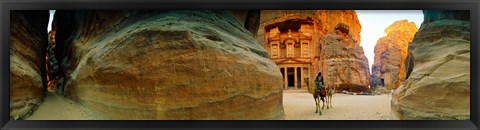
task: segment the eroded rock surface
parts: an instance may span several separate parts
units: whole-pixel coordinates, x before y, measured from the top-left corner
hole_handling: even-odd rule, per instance
[[[267,54],[261,45],[257,43],[252,35],[228,11],[201,11],[194,11],[135,12],[107,11],[90,11],[86,12],[78,11],[57,11],[56,16],[58,21],[57,40],[57,49],[61,62],[61,66],[65,73],[65,94],[69,97],[79,101],[99,115],[112,119],[280,119],[284,119],[284,113],[282,103],[282,81],[281,74],[275,64],[267,58]]]
[[[58,64],[59,64],[55,56],[55,51],[54,51],[56,43],[55,41],[55,37],[56,31],[55,26],[53,26],[51,31],[49,31],[48,36],[48,42],[46,56],[47,63],[46,67],[47,73],[47,77],[48,85],[47,83],[48,89],[47,87],[48,91],[53,91],[54,89],[55,84],[59,77],[58,75],[60,72]]]
[[[409,57],[406,62],[407,80],[394,93],[392,101],[392,115],[394,119],[411,120],[468,120],[470,116],[470,23],[469,18],[468,11],[428,11],[424,11],[425,20],[409,47]]]
[[[418,29],[414,23],[407,20],[400,20],[395,22],[388,27],[384,31],[386,35],[378,40],[375,46],[374,51],[375,55],[374,62],[372,66],[372,74],[378,77],[376,82],[382,84],[386,87],[390,89],[394,89],[398,87],[403,82],[406,75],[405,70],[405,60],[407,56],[408,48],[408,44],[412,41],[414,36]]]
[[[48,11],[11,11],[10,20],[10,35],[11,33],[10,41],[10,119],[22,119],[30,115],[41,103],[44,96],[46,83],[45,60],[45,55],[47,43],[47,28],[49,13]]]
[[[260,20],[260,10],[229,10],[229,11],[242,25],[243,26],[255,36],[256,36],[259,28]]]
[[[265,33],[265,29],[264,27],[271,24],[280,22],[285,21],[291,19],[309,19],[313,20],[317,22],[319,26],[315,26],[318,31],[316,35],[321,36],[325,35],[330,32],[336,33],[335,27],[340,23],[344,23],[343,24],[349,27],[349,34],[353,36],[350,36],[357,41],[356,44],[360,44],[360,36],[361,26],[359,22],[355,10],[261,10],[261,14],[260,25],[256,39],[261,43],[264,43],[265,37],[264,38]]]
[[[347,26],[343,24],[339,24],[336,28],[337,32],[328,34],[323,37],[323,42],[320,59],[323,71],[323,74],[325,74],[325,81],[329,82],[333,82],[333,84],[338,84],[340,90],[357,91],[368,91],[367,87],[369,84],[370,73],[369,72],[368,60],[364,53],[363,48],[356,43],[352,36],[348,34],[349,30]]]

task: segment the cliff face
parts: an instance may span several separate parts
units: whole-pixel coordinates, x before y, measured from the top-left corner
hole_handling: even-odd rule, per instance
[[[348,32],[348,26],[340,24],[335,29],[337,33],[329,33],[323,37],[323,43],[321,51],[320,58],[322,69],[325,79],[326,83],[332,82],[332,84],[339,84],[340,90],[359,91],[367,91],[367,87],[365,87],[369,85],[369,74],[368,60],[364,53],[363,48],[356,43],[356,42]]]
[[[408,44],[412,41],[415,34],[418,30],[415,23],[404,20],[400,20],[395,22],[391,25],[385,29],[385,36],[379,39],[376,44],[374,50],[375,55],[374,62],[372,66],[372,74],[378,77],[376,83],[381,83],[384,78],[383,83],[387,88],[394,89],[398,87],[404,80],[406,74],[404,70],[405,68],[405,60],[407,56]]]
[[[359,22],[355,11],[351,10],[261,10],[260,26],[256,38],[262,45],[269,40],[265,36],[265,30],[267,26],[278,23],[290,20],[297,20],[311,22],[312,24],[312,32],[308,32],[309,36],[311,36],[311,42],[309,54],[313,57],[307,61],[312,62],[311,66],[310,77],[315,77],[318,71],[323,73],[325,81],[325,84],[330,85],[338,84],[342,87],[339,89],[345,89],[355,91],[362,91],[368,87],[370,75],[367,58],[364,56],[363,49],[360,45],[360,36],[361,26]],[[313,87],[309,87],[309,92],[313,92]],[[309,84],[313,84],[313,80],[311,80]]]
[[[47,28],[49,13],[48,11],[12,11],[10,18],[11,22],[10,31],[11,36],[10,39],[10,119],[22,119],[30,115],[38,106],[41,102],[44,94],[46,83],[45,74],[45,55],[47,43]]]
[[[405,83],[398,88],[394,93],[392,101],[392,115],[394,119],[419,120],[439,119],[450,120],[465,120],[469,119],[470,113],[470,24],[468,11],[431,11],[427,10],[423,12],[425,20],[409,46],[409,54],[406,60],[405,69],[407,76]]]
[[[254,36],[256,36],[259,28],[260,20],[260,10],[229,10],[229,11],[237,20],[238,21]]]
[[[135,12],[107,11],[90,11],[86,12],[76,11],[57,11],[56,16],[58,22],[56,51],[61,60],[61,67],[64,71],[65,79],[64,91],[67,96],[79,101],[98,114],[111,119],[284,119],[284,115],[282,103],[282,77],[274,63],[268,59],[266,51],[242,25],[236,18],[226,11],[196,11]]]
[[[349,33],[353,39],[357,41],[355,44],[360,44],[360,36],[361,26],[359,22],[355,11],[351,10],[261,10],[260,21],[260,26],[258,30],[257,36],[256,38],[259,43],[265,43],[265,26],[275,23],[285,21],[291,19],[311,19],[315,21],[319,26],[315,26],[316,34],[317,36],[321,36],[325,35],[330,32],[331,34],[336,32],[335,28],[339,23],[343,23],[345,25],[349,27]],[[316,40],[321,40],[320,38]]]

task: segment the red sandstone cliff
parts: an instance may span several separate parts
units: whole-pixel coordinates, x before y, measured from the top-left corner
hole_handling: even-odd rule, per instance
[[[368,91],[367,87],[369,84],[370,75],[369,71],[368,60],[364,53],[363,48],[357,44],[355,40],[347,32],[348,26],[340,24],[334,29],[338,31],[335,33],[329,33],[323,37],[323,42],[320,54],[320,62],[321,70],[325,76],[324,75],[326,85],[330,84],[339,85],[339,90],[358,91]]]
[[[384,83],[385,87],[392,89],[396,88],[403,82],[405,77],[404,67],[406,56],[407,58],[408,45],[413,39],[414,36],[418,29],[414,23],[407,20],[400,20],[395,22],[386,28],[384,32],[386,35],[378,40],[375,46],[374,53],[375,53],[374,62],[372,66],[372,75],[375,75],[378,79],[377,83],[381,83],[382,79]]]
[[[310,37],[312,37],[311,42],[313,44],[310,48],[309,52],[312,57],[310,60],[312,64],[311,66],[310,77],[315,77],[318,72],[322,72],[324,76],[326,85],[339,84],[344,89],[355,91],[362,91],[368,87],[370,75],[367,58],[364,56],[363,49],[360,45],[360,36],[361,26],[359,22],[355,11],[351,10],[262,10],[260,16],[260,25],[256,38],[262,46],[267,41],[267,37],[265,37],[265,28],[270,25],[290,20],[297,20],[312,21],[313,27]],[[313,80],[310,80],[310,84],[313,84]],[[308,91],[313,92],[312,87]]]

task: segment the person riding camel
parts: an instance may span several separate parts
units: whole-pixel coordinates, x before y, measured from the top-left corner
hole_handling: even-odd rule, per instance
[[[318,92],[324,94],[326,93],[325,90],[324,86],[323,77],[321,72],[318,72],[316,79],[315,77],[315,82],[317,89]]]

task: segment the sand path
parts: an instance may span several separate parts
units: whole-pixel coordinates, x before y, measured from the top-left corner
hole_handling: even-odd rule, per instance
[[[319,116],[315,111],[315,104],[312,95],[303,90],[286,90],[283,94],[283,104],[285,112],[285,120],[388,120],[390,112],[390,102],[391,98],[386,95],[369,96],[365,95],[357,95],[335,94],[333,98],[333,109],[321,109],[323,115]],[[80,104],[53,93],[47,93],[44,101],[34,113],[25,120],[102,120]]]
[[[312,95],[306,91],[302,91],[294,90],[296,91],[286,90],[283,94],[283,103],[284,109],[286,116],[285,120],[390,120],[390,105],[391,97],[387,96],[386,94],[374,96],[364,95],[357,95],[335,94],[332,99],[333,100],[332,105],[335,108],[327,109],[322,109],[321,111],[323,115],[319,116],[315,111],[315,103]]]
[[[48,92],[45,97],[43,102],[39,107],[30,117],[26,118],[26,120],[99,120],[94,114],[80,104],[71,100],[65,98],[59,95],[52,93]]]

